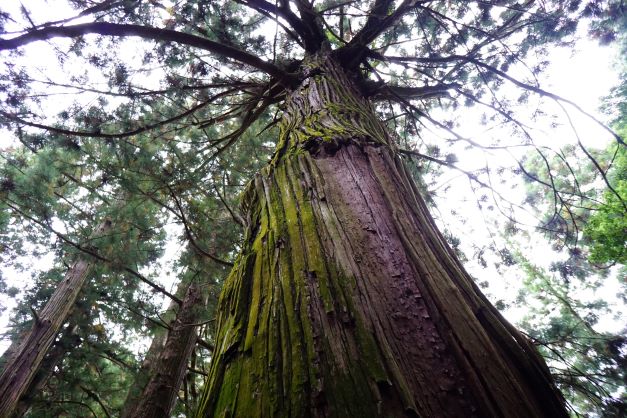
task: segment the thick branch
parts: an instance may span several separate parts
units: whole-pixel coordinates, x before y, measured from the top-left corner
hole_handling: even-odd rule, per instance
[[[368,19],[362,28],[354,37],[349,44],[354,45],[358,44],[362,46],[365,46],[375,39],[378,34],[387,27],[388,27],[391,22],[388,15],[388,10],[393,4],[393,0],[376,0],[372,8],[369,13]]]
[[[307,34],[310,39],[309,45],[311,48],[311,52],[316,52],[324,44],[328,42],[322,27],[322,18],[313,7],[313,3],[305,0],[296,0],[295,2],[302,20],[307,30]]]
[[[434,98],[441,97],[449,97],[448,89],[456,89],[460,87],[458,84],[440,84],[432,86],[411,87],[401,86],[382,85],[379,83],[365,83],[366,94],[374,100],[397,100],[399,97],[405,100]]]
[[[120,37],[135,36],[156,41],[173,42],[198,48],[235,60],[258,69],[283,82],[289,84],[290,76],[278,67],[244,51],[194,35],[172,30],[132,24],[119,24],[104,22],[94,22],[82,24],[58,27],[46,27],[42,29],[31,31],[14,38],[0,40],[0,50],[16,49],[20,47],[36,41],[54,38],[70,38],[90,34],[95,34]]]
[[[284,19],[298,35],[302,41],[306,50],[309,52],[314,52],[320,47],[315,45],[316,41],[309,32],[311,31],[300,18],[290,10],[289,6],[284,7],[285,5],[278,6],[265,0],[235,0],[238,2],[262,14],[269,13],[273,14]]]
[[[368,52],[367,46],[386,30],[391,27],[418,3],[418,0],[404,0],[393,12],[389,13],[389,9],[393,6],[393,1],[389,0],[377,0],[370,11],[368,19],[362,28],[347,45],[341,48],[337,53],[340,58],[340,62],[346,62],[348,68],[353,68],[358,65]]]

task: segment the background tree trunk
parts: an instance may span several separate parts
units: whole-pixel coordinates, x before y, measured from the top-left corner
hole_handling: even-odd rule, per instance
[[[167,329],[159,327],[156,331],[140,368],[134,376],[133,382],[128,391],[121,413],[121,418],[132,418],[132,414],[136,407],[150,379],[151,375],[155,369],[159,356],[165,345],[168,334]],[[174,316],[178,305],[175,301],[171,301],[166,311],[162,317],[166,320]],[[182,287],[186,288],[187,284],[180,283],[179,288]],[[181,292],[177,291],[175,295],[180,296]]]
[[[16,408],[13,414],[14,418],[22,417],[30,408],[33,402],[55,370],[56,367],[61,364],[63,358],[77,346],[82,342],[80,338],[76,333],[76,325],[74,319],[79,315],[85,315],[83,311],[77,312],[76,310],[72,313],[68,324],[41,363],[29,386],[19,400]]]
[[[48,353],[62,327],[75,304],[77,298],[84,285],[92,266],[93,262],[80,257],[72,266],[58,286],[43,309],[38,314],[30,331],[18,342],[16,350],[11,350],[11,354],[0,376],[0,418],[8,418],[15,412],[20,398],[28,388],[37,373],[44,358]],[[101,236],[111,228],[111,222],[107,220],[97,227],[94,237]]]
[[[309,76],[287,100],[278,151],[271,165],[255,178],[242,202],[248,222],[245,246],[223,290],[219,307],[217,343],[199,416],[214,417],[309,416],[318,417],[405,417],[567,417],[561,396],[554,387],[545,364],[525,338],[509,325],[483,296],[440,235],[402,161],[395,155],[393,142],[367,102],[363,100],[343,71],[322,55],[308,58],[304,71]]]
[[[168,418],[174,406],[187,369],[189,358],[197,342],[196,324],[208,297],[197,282],[192,282],[189,286],[182,304],[177,313],[176,318],[172,323],[163,347],[157,358],[153,363],[149,379],[134,408],[127,416],[135,418]]]

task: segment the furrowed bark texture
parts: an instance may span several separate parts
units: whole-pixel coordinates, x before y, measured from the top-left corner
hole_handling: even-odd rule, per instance
[[[160,353],[162,351],[166,341],[167,333],[165,329],[157,331],[153,339],[140,368],[135,375],[133,382],[129,390],[120,414],[121,418],[131,418],[133,412],[136,408],[144,389],[149,382],[151,373],[154,369]],[[170,310],[174,310],[176,303],[172,301],[166,312],[166,316]]]
[[[224,288],[219,307],[217,344],[199,417],[567,417],[563,404],[545,365],[528,341],[503,319],[479,291],[440,235],[402,161],[395,154],[390,136],[340,67],[318,55],[307,60],[308,77],[288,99],[277,153],[270,166],[255,178],[243,200],[248,226],[244,249]]]
[[[19,400],[16,408],[13,414],[14,418],[22,417],[31,407],[35,399],[54,372],[56,367],[60,365],[65,356],[80,344],[81,340],[76,334],[74,318],[85,313],[74,310],[71,315],[68,325],[46,355],[40,365],[29,386]]]
[[[52,295],[46,305],[38,315],[31,329],[19,343],[16,350],[12,354],[0,376],[0,418],[8,418],[15,413],[20,397],[24,395],[40,368],[41,363],[53,344],[62,326],[66,322],[71,311],[91,269],[93,263],[85,259],[79,259],[66,274],[64,280],[60,282],[57,288]],[[97,228],[96,235],[101,235],[111,228],[111,221],[106,221]]]
[[[127,416],[135,418],[165,418],[170,417],[170,413],[175,404],[187,367],[190,356],[196,344],[197,339],[196,326],[200,313],[206,302],[206,294],[198,283],[191,283],[188,288],[184,299],[175,319],[172,323],[164,345],[153,365],[148,382],[138,399],[135,407]]]
[[[165,327],[156,329],[150,346],[147,351],[141,366],[137,373],[135,374],[133,382],[129,389],[123,406],[120,413],[121,418],[132,418],[132,415],[140,400],[143,392],[149,382],[151,375],[156,369],[159,356],[165,346],[168,335],[168,331]],[[176,302],[172,300],[165,312],[161,317],[163,321],[168,321],[172,318],[176,318],[176,312],[179,306]],[[181,281],[177,287],[176,296],[183,297],[189,287],[190,283]]]

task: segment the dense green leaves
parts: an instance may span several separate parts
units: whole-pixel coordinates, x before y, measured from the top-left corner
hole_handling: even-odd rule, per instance
[[[584,292],[602,285],[603,279],[589,275],[577,280],[565,281],[561,275],[548,272],[518,253],[517,258],[525,274],[524,286],[518,296],[517,302],[526,304],[527,312],[521,325],[547,359],[558,384],[571,403],[574,412],[585,414],[597,414],[608,417],[619,417],[626,411],[624,389],[626,359],[624,350],[627,345],[627,339],[621,334],[595,331],[600,316],[606,315],[611,311],[608,303],[601,298],[581,297]]]
[[[596,211],[589,217],[588,222],[584,230],[584,235],[590,242],[590,261],[597,263],[612,263],[627,264],[627,218],[624,203],[627,199],[627,152],[625,147],[612,147],[608,152],[615,155],[609,179],[613,185],[613,190],[606,190],[602,197],[603,201]]]

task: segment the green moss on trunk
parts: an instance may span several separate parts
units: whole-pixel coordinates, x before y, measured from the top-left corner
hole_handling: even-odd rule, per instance
[[[220,301],[215,354],[198,416],[215,417],[379,417],[470,417],[474,416],[547,417],[566,416],[560,395],[554,389],[546,368],[527,341],[502,319],[474,285],[437,230],[393,146],[387,131],[339,67],[319,56],[310,58],[305,65],[313,74],[289,98],[283,119],[278,151],[270,166],[253,180],[243,202],[249,226],[243,250],[226,284]]]

